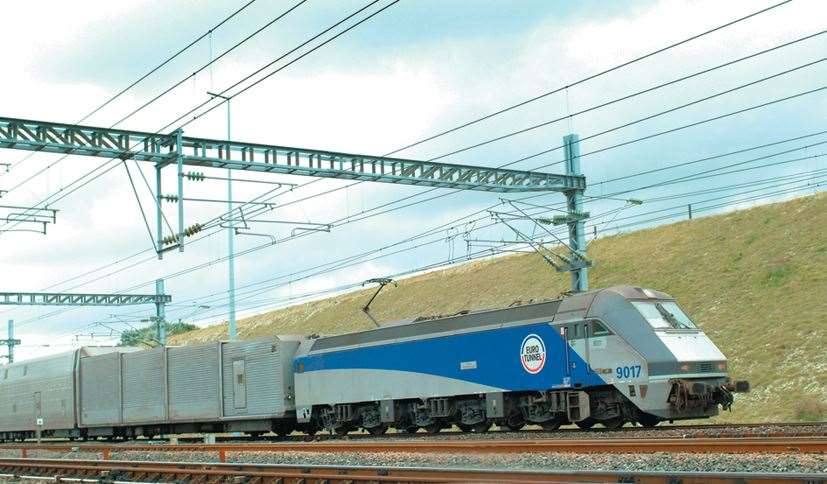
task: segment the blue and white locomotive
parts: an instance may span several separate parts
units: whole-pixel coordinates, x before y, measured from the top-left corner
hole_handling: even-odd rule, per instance
[[[484,432],[494,423],[514,430],[533,423],[550,430],[571,422],[585,429],[597,423],[613,429],[631,421],[650,427],[659,422],[710,417],[733,404],[733,391],[748,391],[748,382],[730,382],[725,356],[667,294],[639,287],[618,286],[568,296],[561,299],[492,310],[465,312],[453,316],[391,325],[365,331],[302,341],[293,362],[296,397],[296,415],[300,428],[322,428],[342,434],[361,427],[377,435],[391,427],[408,432],[423,428],[432,433],[455,424],[464,431]]]

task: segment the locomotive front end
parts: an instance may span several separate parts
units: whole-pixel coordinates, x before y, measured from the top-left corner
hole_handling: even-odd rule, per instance
[[[663,292],[632,286],[616,286],[597,292],[588,312],[588,317],[600,321],[613,336],[608,336],[604,342],[594,333],[591,337],[587,356],[593,369],[602,373],[604,380],[615,390],[604,393],[605,403],[593,410],[598,413],[603,408],[609,409],[613,406],[620,409],[617,413],[646,426],[654,425],[661,421],[670,421],[705,418],[717,415],[721,409],[729,410],[734,402],[733,393],[748,391],[750,386],[746,381],[731,382],[726,356],[682,309],[673,297]],[[598,395],[592,395],[593,400],[600,401]]]
[[[647,289],[639,289],[645,298],[629,300],[656,338],[650,342],[651,347],[641,349],[653,356],[648,358],[649,390],[654,398],[643,404],[645,412],[665,421],[711,417],[718,414],[720,409],[729,410],[734,402],[733,393],[749,391],[749,383],[745,381],[734,382],[729,378],[727,358],[705,333],[698,327],[670,295]]]

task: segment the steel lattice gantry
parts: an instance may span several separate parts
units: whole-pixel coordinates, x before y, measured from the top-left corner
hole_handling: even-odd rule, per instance
[[[164,293],[164,279],[158,279],[155,284],[156,288],[156,294],[88,294],[66,293],[26,292],[0,292],[0,305],[37,306],[122,306],[131,305],[154,304],[156,308],[155,324],[158,341],[163,345],[166,341],[165,320],[165,305],[171,302],[172,296]],[[10,320],[9,340],[12,340],[12,324]]]
[[[168,303],[171,301],[171,296],[162,294],[140,295],[118,294],[87,294],[53,293],[0,292],[0,305],[34,305],[41,306],[45,305],[66,306],[115,306]]]
[[[567,164],[567,174],[558,174],[443,163],[292,147],[200,138],[185,137],[180,129],[168,134],[163,134],[0,117],[0,148],[101,157],[125,160],[130,159],[154,163],[156,170],[157,224],[156,229],[158,255],[175,248],[183,251],[185,238],[200,230],[198,223],[184,229],[184,166],[194,166],[410,185],[493,192],[557,191],[565,193],[572,211],[579,207],[574,201],[586,188],[585,176]],[[178,225],[176,234],[163,238],[161,203],[161,170],[172,163],[177,166]],[[572,237],[582,235],[575,230],[576,221],[571,221]],[[578,157],[567,152],[568,161]]]
[[[585,177],[432,162],[300,148],[198,138],[184,137],[179,130],[171,134],[159,134],[9,118],[0,118],[0,148],[148,161],[162,166],[180,161],[183,165],[233,169],[342,179],[497,192],[562,191],[585,188]]]

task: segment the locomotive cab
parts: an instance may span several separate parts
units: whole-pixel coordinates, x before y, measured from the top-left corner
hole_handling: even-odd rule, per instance
[[[603,355],[601,365],[615,368],[603,378],[625,397],[627,419],[645,424],[655,424],[659,421],[703,418],[717,415],[720,408],[729,409],[734,401],[732,393],[748,391],[748,382],[730,382],[727,359],[719,349],[683,310],[673,297],[661,292],[632,286],[620,286],[597,292],[588,316],[602,320],[617,337],[612,350]],[[592,354],[590,360],[598,360]],[[643,368],[637,370],[638,362]],[[588,349],[594,353],[593,345]]]

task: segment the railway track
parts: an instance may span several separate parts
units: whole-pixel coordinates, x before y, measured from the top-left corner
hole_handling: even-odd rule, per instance
[[[499,429],[480,434],[473,434],[473,439],[482,439],[488,436],[499,438],[517,437],[542,438],[552,438],[574,436],[593,436],[590,438],[602,438],[606,436],[649,434],[658,435],[686,431],[677,437],[682,439],[704,437],[730,437],[734,438],[753,437],[827,437],[827,422],[794,422],[788,423],[703,424],[683,425],[662,425],[651,429],[638,426],[628,426],[617,429],[609,429],[598,427],[590,429],[564,428],[553,431],[538,429],[525,429],[517,431]],[[414,434],[393,432],[382,435],[372,435],[366,432],[353,432],[344,437],[323,433],[311,436],[301,434],[278,437],[274,435],[257,437],[247,436],[215,435],[216,441],[226,443],[295,442],[358,440],[417,440],[463,438],[471,438],[472,434],[449,430],[436,434],[420,432]],[[178,442],[187,443],[198,443],[204,440],[204,435],[187,435],[173,438]],[[172,439],[150,439],[116,440],[122,443],[131,442],[137,445],[148,443],[165,442]],[[0,442],[0,449],[10,446],[17,447],[24,444]],[[64,439],[44,440],[51,444],[57,444],[70,442]],[[100,442],[91,439],[91,443]]]
[[[646,428],[639,426],[627,426],[617,429],[597,427],[591,429],[563,428],[553,431],[538,429],[525,429],[517,431],[499,429],[476,435],[488,435],[495,436],[512,435],[516,436],[531,435],[551,436],[564,435],[611,435],[641,433],[664,433],[680,431],[688,431],[708,434],[717,437],[804,437],[827,436],[827,422],[795,422],[789,423],[710,424],[676,425],[663,425],[651,428]],[[366,432],[352,432],[347,435],[346,439],[357,440],[406,439],[452,438],[467,435],[460,431],[449,430],[436,434],[418,432],[413,434],[392,432],[382,435],[373,435]],[[296,441],[341,440],[342,436],[321,433],[313,436],[303,435],[291,435],[284,437],[278,437],[216,436],[216,441],[233,442],[259,441],[263,440],[280,442],[287,441]],[[187,442],[202,441],[203,437],[179,437],[178,441]],[[680,438],[694,438],[696,434],[683,434]]]
[[[454,453],[458,454],[479,453],[514,454],[539,453],[651,453],[655,452],[686,453],[827,453],[827,437],[748,437],[744,438],[640,439],[553,439],[487,440],[399,440],[292,442],[267,443],[167,444],[145,445],[123,444],[85,444],[77,445],[24,443],[0,447],[4,450],[20,450],[20,457],[36,456],[37,451],[57,452],[66,454],[79,453],[99,453],[105,461],[115,454],[123,456],[133,453],[166,453],[189,452],[214,454],[222,462],[226,462],[228,454],[242,452],[295,452],[358,453],[385,452],[410,453]]]
[[[665,433],[679,431],[696,431],[719,437],[804,437],[827,436],[827,422],[796,422],[788,423],[710,424],[676,425],[663,425],[651,428],[646,428],[639,426],[627,426],[617,429],[597,427],[591,429],[563,428],[553,431],[538,429],[525,429],[517,431],[507,430],[492,430],[483,435],[529,435],[536,434],[545,436],[560,435],[610,435],[640,433]],[[437,437],[446,438],[464,435],[459,431],[447,431],[436,434],[429,434],[421,432],[412,434],[402,433],[390,433],[382,435],[372,435],[367,432],[351,433],[347,435],[347,439],[425,439]],[[270,440],[277,441],[341,440],[340,435],[318,434],[314,436],[295,435]],[[220,436],[216,439],[226,441],[257,440],[252,438],[226,437]],[[201,438],[183,438],[182,441],[201,440]],[[693,434],[681,435],[681,438],[694,438]]]
[[[488,469],[448,469],[401,467],[327,466],[303,466],[263,464],[232,464],[210,463],[69,460],[39,459],[7,459],[0,459],[0,478],[17,479],[38,479],[51,478],[55,480],[81,479],[85,482],[215,482],[331,484],[372,482],[379,483],[421,483],[488,482],[511,483],[588,482],[632,482],[644,484],[667,483],[697,484],[704,483],[737,483],[741,484],[802,483],[823,482],[824,475],[783,473],[629,472],[582,471],[519,471]]]

